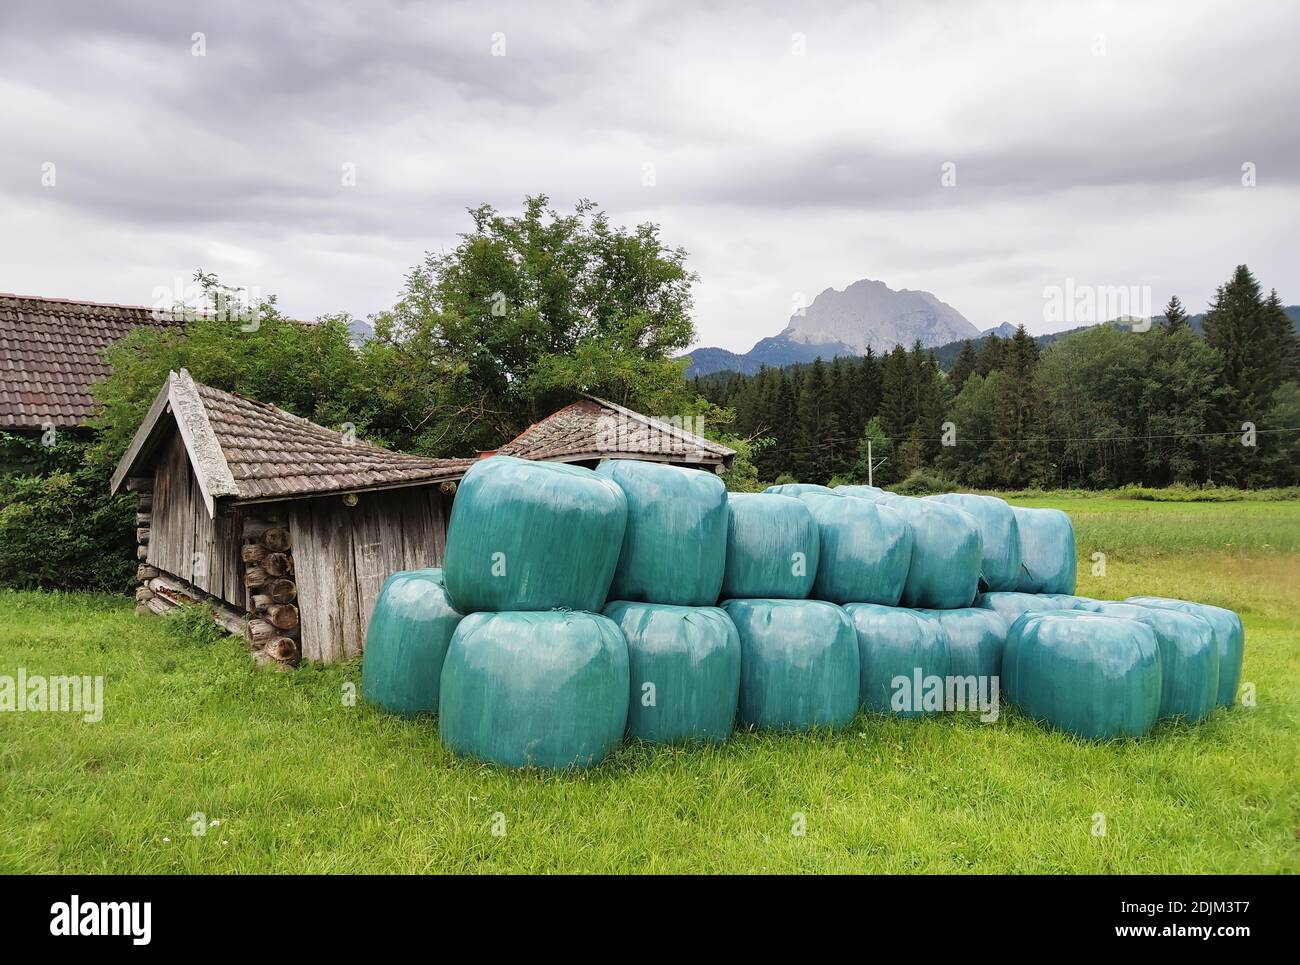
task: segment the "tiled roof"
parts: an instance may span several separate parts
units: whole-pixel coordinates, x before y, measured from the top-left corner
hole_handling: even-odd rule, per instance
[[[79,426],[96,408],[90,389],[91,381],[106,376],[110,371],[98,355],[101,349],[139,327],[177,324],[164,316],[157,316],[151,308],[0,294],[0,427],[41,428],[50,423],[61,428]]]
[[[475,460],[426,458],[392,451],[358,439],[347,441],[343,434],[264,403],[194,382],[186,370],[172,373],[114,474],[113,487],[116,492],[128,476],[139,475],[148,464],[160,432],[171,430],[172,422],[161,418],[169,410],[182,433],[203,492],[211,499],[232,497],[237,501],[288,498],[447,481],[460,478]]]
[[[475,460],[428,458],[392,451],[358,439],[347,443],[343,434],[286,412],[278,407],[196,383],[198,393],[242,500],[374,488],[396,484],[459,478]]]
[[[624,456],[631,458],[655,458],[676,462],[730,463],[735,451],[691,432],[684,427],[651,418],[611,402],[593,397],[585,397],[535,424],[498,450],[500,454],[535,460],[557,461]]]

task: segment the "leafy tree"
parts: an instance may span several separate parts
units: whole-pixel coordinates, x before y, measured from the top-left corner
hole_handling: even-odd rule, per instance
[[[685,266],[686,251],[663,244],[657,225],[645,223],[632,230],[614,227],[591,201],[581,201],[570,216],[552,210],[545,195],[526,197],[522,214],[508,217],[487,204],[469,211],[474,226],[450,252],[431,253],[409,273],[397,306],[376,318],[376,344],[404,358],[396,391],[418,395],[428,413],[426,435],[434,434],[424,448],[451,453],[496,446],[584,391],[654,414],[681,410],[686,362],[672,357],[694,341],[691,287],[697,279]]]

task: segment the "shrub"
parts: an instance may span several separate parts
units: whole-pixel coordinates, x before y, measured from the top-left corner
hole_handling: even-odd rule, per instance
[[[933,469],[921,468],[913,471],[900,483],[892,487],[892,491],[898,494],[916,496],[955,491],[957,487],[955,483],[941,473]]]

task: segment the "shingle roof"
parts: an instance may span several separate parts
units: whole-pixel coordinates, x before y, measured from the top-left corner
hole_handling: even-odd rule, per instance
[[[50,423],[61,428],[78,426],[97,408],[89,388],[93,380],[108,375],[110,370],[98,356],[101,349],[139,327],[177,324],[171,318],[150,308],[24,296],[0,293],[0,427],[41,428]]]
[[[457,480],[475,460],[426,458],[392,451],[361,440],[346,441],[343,434],[264,403],[194,382],[186,370],[172,374],[114,474],[113,487],[116,492],[127,476],[139,474],[137,467],[146,465],[160,430],[169,427],[160,417],[169,409],[175,417],[208,500],[230,495],[237,501],[287,498]]]
[[[536,423],[498,450],[500,454],[545,461],[572,461],[622,455],[631,458],[654,458],[676,462],[729,463],[735,454],[733,450],[688,431],[683,427],[651,418],[611,402],[587,396]]]

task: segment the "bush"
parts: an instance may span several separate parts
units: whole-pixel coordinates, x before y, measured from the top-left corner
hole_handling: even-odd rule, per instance
[[[78,589],[124,592],[133,584],[135,572],[135,498],[129,495],[110,497],[108,473],[86,461],[87,444],[79,440],[63,441],[49,448],[32,439],[0,432],[0,464],[21,469],[0,474],[0,584],[21,588]]]
[[[227,632],[215,622],[213,611],[209,606],[202,604],[189,604],[167,614],[165,618],[165,625],[168,635],[181,643],[209,646],[222,640],[227,636]]]
[[[921,468],[913,471],[900,483],[891,488],[896,494],[917,496],[949,492],[954,491],[957,487],[953,481],[936,470],[925,468]]]

